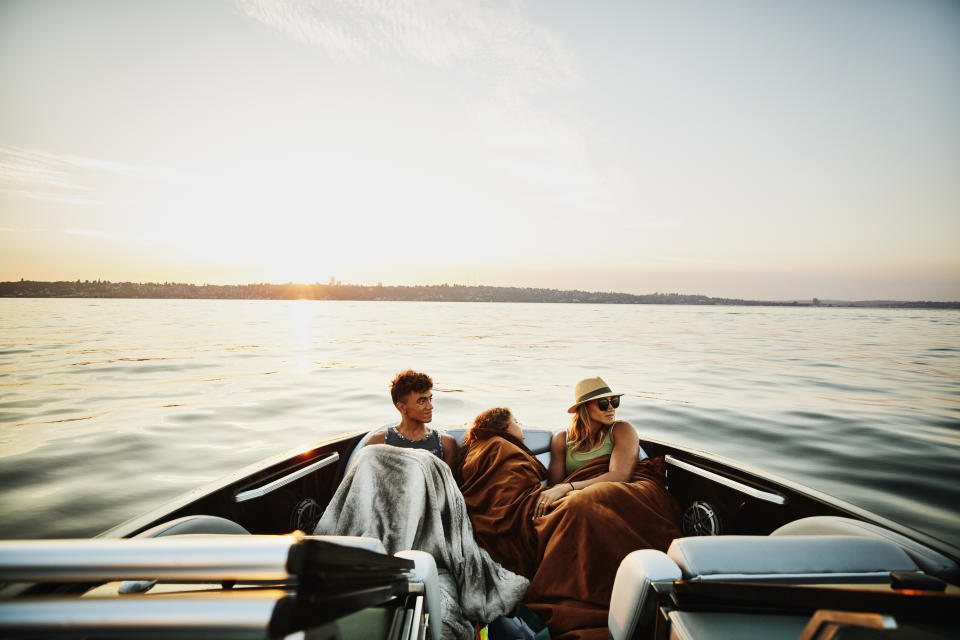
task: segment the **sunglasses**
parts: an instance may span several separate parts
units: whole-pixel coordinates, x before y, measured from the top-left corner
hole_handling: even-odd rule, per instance
[[[611,404],[614,409],[618,408],[620,403],[620,396],[613,396],[608,398],[606,397],[597,399],[597,407],[602,411],[606,411]]]

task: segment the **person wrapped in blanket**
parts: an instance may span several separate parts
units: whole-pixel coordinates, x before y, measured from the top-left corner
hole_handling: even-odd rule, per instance
[[[571,427],[553,437],[549,470],[523,445],[521,428],[507,409],[492,409],[478,416],[464,441],[457,474],[478,543],[501,565],[532,580],[523,601],[546,622],[554,640],[608,638],[607,613],[615,575],[621,560],[632,550],[650,548],[666,551],[671,541],[680,535],[680,507],[666,489],[665,461],[661,458],[638,460],[639,439],[631,423],[616,420],[615,412],[620,398],[601,378],[589,378],[576,384]]]
[[[457,458],[457,446],[454,437],[429,429],[426,425],[433,419],[433,381],[426,373],[407,370],[396,375],[390,386],[391,399],[401,418],[400,423],[385,430],[373,433],[366,444],[370,445],[385,444],[397,447],[427,450],[446,462],[452,468]]]
[[[425,374],[407,370],[398,375],[391,385],[392,399],[401,416],[401,423],[388,431],[376,433],[358,453],[324,511],[314,531],[314,535],[343,535],[373,537],[381,541],[389,554],[411,549],[428,552],[435,559],[438,571],[441,620],[437,620],[443,640],[470,640],[475,636],[473,622],[485,624],[513,612],[521,601],[529,579],[501,567],[475,540],[466,508],[449,464],[456,461],[456,446],[453,437],[425,427],[432,419],[432,380]]]

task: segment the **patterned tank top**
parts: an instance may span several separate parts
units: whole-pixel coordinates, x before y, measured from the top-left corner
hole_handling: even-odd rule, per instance
[[[424,438],[417,440],[410,440],[404,437],[397,429],[397,427],[390,427],[385,434],[385,443],[389,445],[406,448],[421,449],[428,451],[432,453],[442,460],[444,458],[441,438],[439,432],[431,429]]]
[[[613,425],[607,431],[600,445],[596,448],[590,451],[582,452],[574,450],[571,443],[566,443],[565,460],[565,470],[568,475],[578,470],[593,460],[604,455],[611,454],[614,447],[613,434]]]

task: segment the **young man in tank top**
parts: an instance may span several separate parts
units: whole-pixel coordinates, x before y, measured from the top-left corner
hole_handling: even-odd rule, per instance
[[[428,428],[426,424],[432,421],[432,380],[428,375],[408,370],[397,375],[391,383],[391,397],[401,416],[400,424],[373,434],[366,444],[386,444],[394,446],[427,450],[443,460],[452,468],[457,456],[457,445],[453,437]]]

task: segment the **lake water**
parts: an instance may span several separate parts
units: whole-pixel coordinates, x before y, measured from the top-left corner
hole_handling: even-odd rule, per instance
[[[410,367],[428,372],[435,380],[435,426],[459,426],[490,406],[510,406],[523,424],[558,429],[566,426],[573,385],[579,378],[600,375],[625,395],[618,414],[644,434],[705,449],[765,469],[960,546],[960,312],[950,310],[386,302],[47,299],[0,299],[0,538],[91,536],[240,467],[339,433],[383,425],[397,416],[387,386],[395,373]]]

